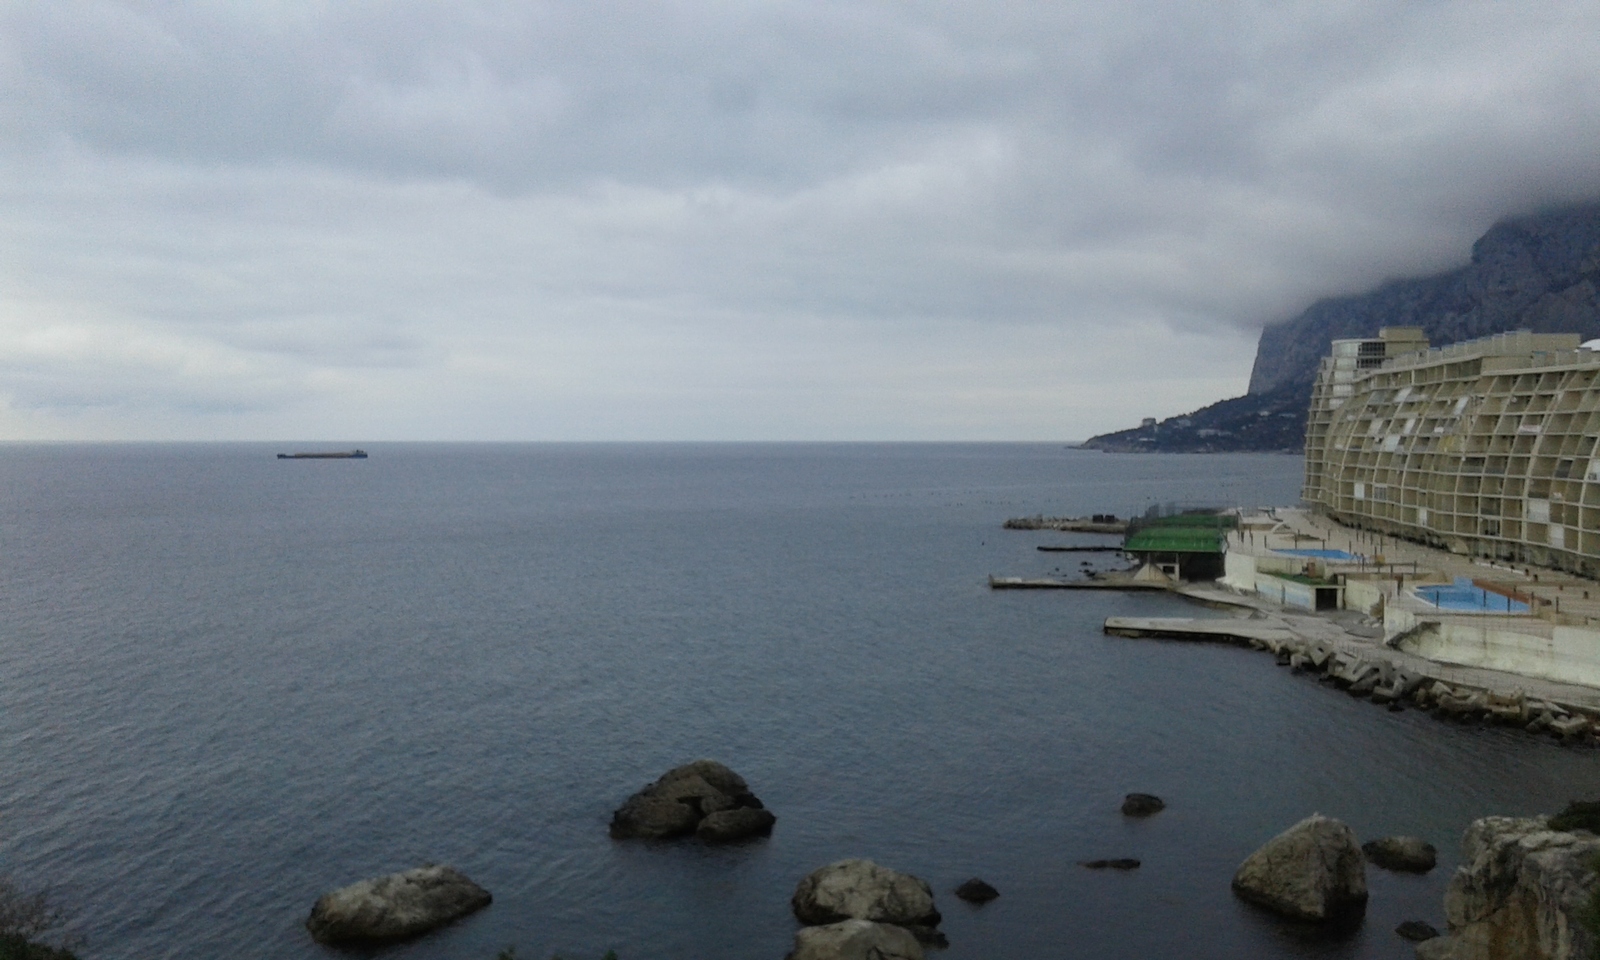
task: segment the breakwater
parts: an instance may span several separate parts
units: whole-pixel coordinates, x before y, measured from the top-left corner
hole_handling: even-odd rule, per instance
[[[1463,679],[1459,670],[1375,645],[1362,646],[1359,639],[1343,640],[1301,636],[1291,625],[1266,619],[1210,619],[1110,617],[1102,628],[1109,635],[1228,642],[1271,654],[1279,666],[1310,675],[1345,690],[1349,695],[1398,712],[1408,703],[1444,719],[1513,726],[1535,734],[1549,734],[1568,743],[1594,743],[1600,728],[1600,706],[1593,701],[1596,694],[1508,674],[1494,675],[1479,670],[1471,679]]]

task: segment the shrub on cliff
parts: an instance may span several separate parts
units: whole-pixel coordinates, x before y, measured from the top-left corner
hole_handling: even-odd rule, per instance
[[[54,904],[47,893],[25,893],[7,878],[0,878],[0,960],[78,960],[68,949],[39,943],[36,938],[62,926],[66,918],[64,911]]]

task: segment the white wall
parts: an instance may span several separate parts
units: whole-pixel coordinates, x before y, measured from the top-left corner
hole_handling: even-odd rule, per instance
[[[1401,648],[1439,662],[1486,668],[1564,682],[1600,687],[1600,629],[1556,626],[1551,637],[1516,631],[1501,620],[1490,623],[1450,623],[1426,630],[1402,643]]]

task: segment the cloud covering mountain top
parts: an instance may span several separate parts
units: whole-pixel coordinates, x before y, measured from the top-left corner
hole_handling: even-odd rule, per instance
[[[1070,438],[1241,391],[1261,324],[1391,276],[1449,267],[1495,217],[1600,194],[1600,10],[1583,3],[940,3],[110,2],[0,2],[0,437],[555,439]]]

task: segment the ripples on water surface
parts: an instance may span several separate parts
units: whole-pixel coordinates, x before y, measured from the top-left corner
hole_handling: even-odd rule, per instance
[[[455,864],[495,893],[495,905],[464,923],[383,956],[486,960],[512,942],[521,956],[685,960],[783,957],[793,937],[787,899],[800,875],[837,857],[868,856],[933,883],[952,944],[945,958],[1408,956],[1392,926],[1414,916],[1442,925],[1439,902],[1461,831],[1474,815],[1541,812],[1596,790],[1597,755],[1505,732],[1444,725],[1414,712],[1393,715],[1277,669],[1268,657],[1230,648],[1105,638],[1106,615],[1207,615],[1169,597],[988,591],[986,574],[1072,571],[1081,556],[1033,550],[1064,535],[1000,531],[1007,515],[1117,511],[1173,499],[1249,505],[1295,500],[1300,459],[1268,456],[1114,457],[1041,445],[372,445],[370,461],[279,462],[260,445],[39,447],[0,447],[4,636],[0,648],[0,868],[73,904],[91,958],[332,958],[300,926],[315,896],[338,885],[430,860]],[[1348,820],[1360,836],[1420,832],[1441,847],[1442,867],[1423,879],[1369,871],[1374,896],[1362,931],[1338,943],[1304,942],[1230,896],[1231,871],[1259,843],[1313,810]],[[604,831],[612,807],[668,767],[704,755],[730,763],[780,816],[771,840],[732,848],[611,842]],[[1132,790],[1160,793],[1170,807],[1149,821],[1124,822],[1117,805]],[[995,883],[1003,898],[974,910],[948,892],[971,874]],[[1131,873],[1082,870],[1075,861],[1122,855],[1145,861]]]

